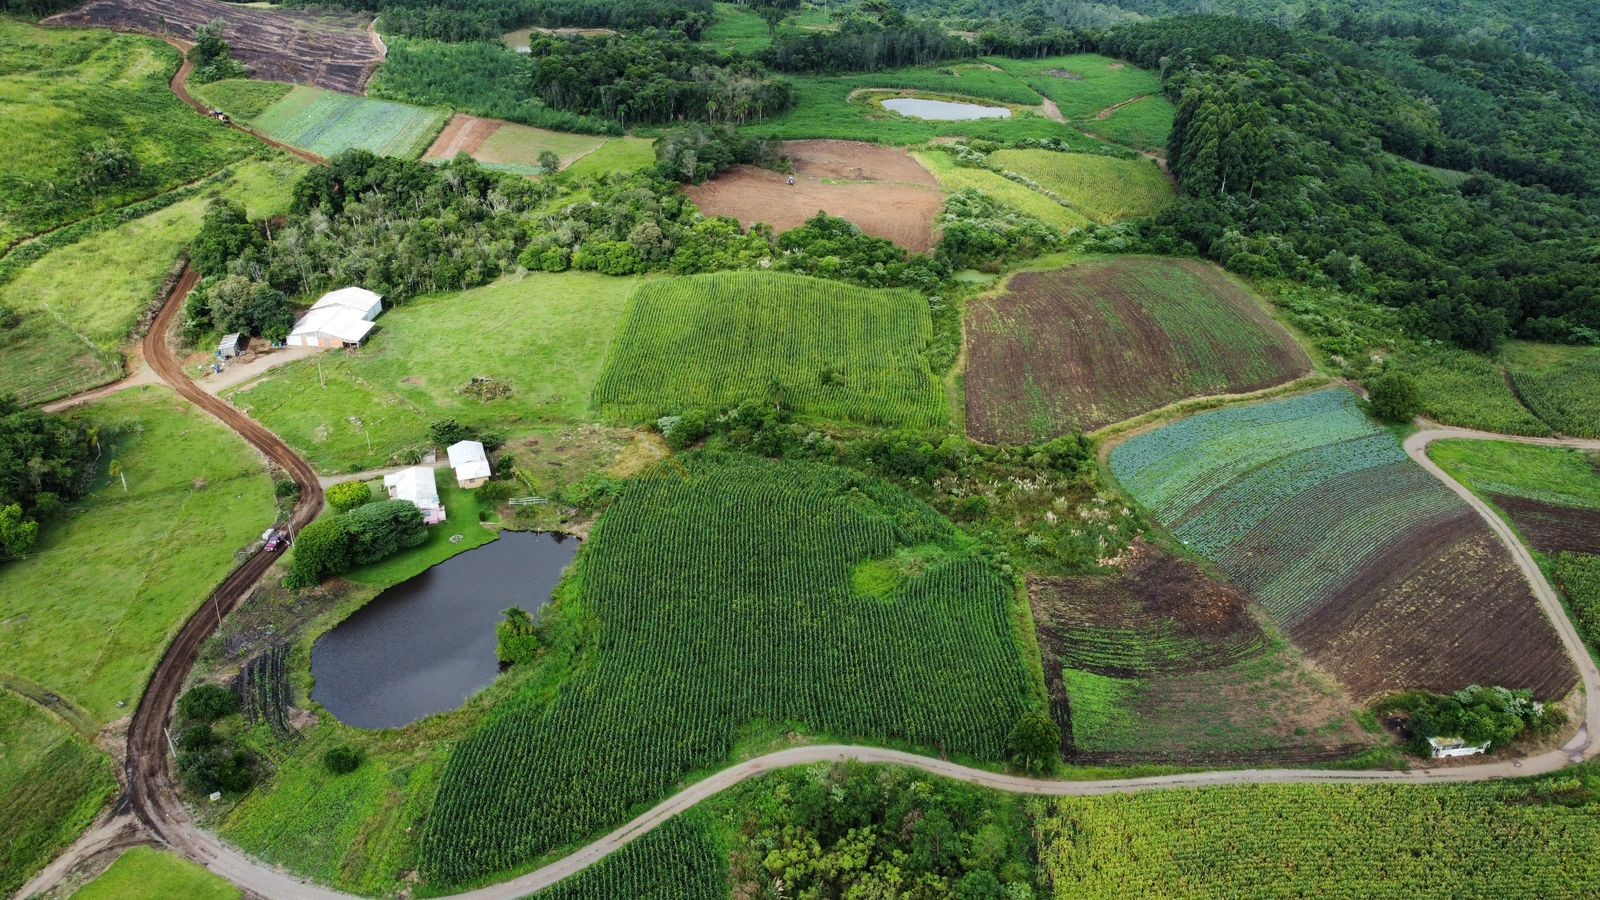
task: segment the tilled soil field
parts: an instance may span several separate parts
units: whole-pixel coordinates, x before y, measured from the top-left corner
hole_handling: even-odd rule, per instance
[[[797,228],[820,211],[852,221],[866,233],[892,241],[913,252],[925,252],[934,245],[933,223],[944,202],[933,177],[905,151],[845,141],[796,141],[784,146],[796,165],[796,184],[789,185],[785,174],[747,166],[738,166],[703,184],[685,188],[686,195],[707,215],[736,217],[745,228],[762,221],[780,232]]]
[[[366,19],[244,7],[212,0],[91,0],[84,4],[45,20],[47,24],[105,28],[191,42],[198,28],[218,18],[226,22],[225,36],[234,54],[254,78],[310,85],[359,95],[384,56],[374,39],[365,30]]]
[[[982,442],[1023,443],[1049,439],[1074,430],[1089,431],[1194,396],[1254,391],[1288,381],[1309,370],[1309,360],[1289,334],[1244,289],[1210,265],[1191,261],[1129,258],[1016,275],[1003,295],[972,305],[968,323],[969,362],[966,383],[969,433]]]
[[[1510,495],[1490,494],[1491,501],[1505,512],[1535,550],[1549,554],[1568,552],[1600,554],[1600,510],[1573,508]]]
[[[488,119],[457,113],[422,157],[427,160],[449,160],[462,153],[474,156],[486,140],[503,124],[500,120]]]

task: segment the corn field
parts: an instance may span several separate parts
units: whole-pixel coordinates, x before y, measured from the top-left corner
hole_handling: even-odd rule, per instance
[[[729,896],[726,855],[690,812],[676,817],[590,868],[567,880],[533,895],[529,900],[724,900]]]

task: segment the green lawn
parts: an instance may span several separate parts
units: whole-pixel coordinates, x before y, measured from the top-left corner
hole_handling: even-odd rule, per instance
[[[0,895],[10,896],[86,827],[117,788],[111,761],[53,715],[10,692],[0,689],[0,811]],[[11,599],[4,569],[0,569],[0,589]]]
[[[1001,150],[990,155],[989,160],[1003,170],[1021,174],[1063,199],[1081,214],[1101,224],[1111,224],[1125,219],[1151,217],[1163,210],[1174,198],[1173,188],[1155,162],[1145,159],[1119,159],[1095,154],[1061,153],[1044,150]]]
[[[286,157],[275,157],[268,161],[249,161],[234,167],[231,177],[203,193],[49,253],[21,271],[13,281],[0,287],[0,302],[21,314],[21,324],[0,334],[0,394],[14,394],[25,402],[41,403],[116,380],[125,372],[121,349],[167,277],[179,253],[197,233],[209,197],[220,195],[242,202],[253,217],[281,214],[287,209],[293,185],[306,167]]]
[[[255,151],[256,142],[194,113],[172,94],[167,83],[179,65],[178,52],[160,41],[97,30],[42,28],[10,18],[0,19],[0,107],[6,124],[0,135],[0,251],[18,240],[84,217],[118,207],[197,179]],[[93,186],[80,181],[84,151],[111,143],[131,153],[140,165],[133,175],[107,185]]]
[[[922,151],[912,154],[933,173],[947,194],[966,188],[978,190],[1000,203],[1036,218],[1063,231],[1068,231],[1089,225],[1089,219],[1079,212],[1019,183],[1012,181],[997,173],[984,169],[957,166],[951,154],[935,151]]]
[[[189,861],[172,853],[142,846],[132,848],[119,857],[103,874],[72,895],[74,900],[171,900],[176,897],[185,900],[234,900],[242,896],[240,890],[224,879]]]
[[[378,154],[413,159],[419,157],[444,127],[448,117],[443,110],[349,95],[297,84],[289,93],[250,120],[251,124],[273,138],[329,158],[347,149],[365,149]]]
[[[384,314],[371,341],[356,354],[331,353],[276,370],[233,391],[229,398],[294,446],[323,471],[354,471],[382,466],[397,452],[429,443],[428,424],[447,417],[509,433],[542,423],[588,421],[588,397],[628,296],[639,280],[573,272],[529,274],[460,293],[423,297]],[[513,390],[511,397],[484,402],[457,392],[476,375],[505,380]]]
[[[163,387],[131,389],[70,414],[99,427],[104,445],[97,489],[43,529],[37,548],[29,557],[0,566],[0,595],[6,598],[6,616],[0,620],[0,670],[26,678],[67,697],[103,723],[129,714],[169,637],[236,564],[236,552],[251,544],[277,515],[271,487],[259,457],[241,439]],[[120,460],[128,488],[107,473],[111,460]]]
[[[290,93],[293,86],[285,83],[253,80],[240,78],[222,80],[205,84],[190,84],[190,91],[195,97],[214,109],[221,109],[235,119],[242,120],[253,119]]]

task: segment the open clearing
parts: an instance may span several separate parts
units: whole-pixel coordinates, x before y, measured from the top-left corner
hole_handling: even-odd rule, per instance
[[[0,137],[0,253],[23,239],[97,213],[118,208],[197,179],[255,151],[253,139],[200,117],[173,95],[167,84],[180,63],[177,51],[158,40],[86,30],[43,28],[0,17],[0,50],[6,65],[0,73],[0,106],[6,113]],[[81,182],[82,155],[88,148],[112,143],[130,152],[139,161],[139,171],[131,177],[98,188]]]
[[[129,849],[100,876],[73,895],[73,900],[169,900],[174,897],[189,900],[231,900],[241,897],[240,890],[221,877],[182,857],[166,851],[141,846]]]
[[[538,165],[539,154],[547,150],[559,156],[562,170],[569,170],[578,176],[641,168],[654,162],[652,141],[631,137],[607,137],[554,131],[505,121],[459,114],[454,116],[423,156],[430,161],[445,161],[463,152],[487,167],[527,175],[544,174]]]
[[[735,272],[646,283],[630,298],[626,317],[593,392],[596,409],[634,422],[697,408],[712,411],[748,400],[769,400],[774,381],[781,385],[784,406],[806,418],[863,424],[928,428],[948,422],[945,396],[924,355],[933,334],[927,302],[909,291],[866,289],[792,274]]]
[[[372,99],[296,85],[287,95],[249,121],[269,137],[329,158],[349,149],[363,149],[381,155],[415,159],[430,145],[446,121],[445,112],[389,101]]]
[[[974,167],[957,166],[951,154],[931,150],[916,152],[915,157],[933,173],[947,194],[964,189],[975,189],[1003,205],[1031,216],[1065,233],[1091,224],[1088,217],[1079,212],[1019,183],[1013,181],[996,172]]]
[[[563,666],[573,639],[584,643],[572,675],[549,696],[545,676],[498,710],[452,754],[421,840],[421,873],[429,884],[453,886],[526,864],[545,852],[624,821],[635,807],[658,799],[682,778],[726,762],[744,728],[760,723],[833,735],[904,741],[957,756],[998,759],[1031,690],[1009,617],[1015,594],[1011,581],[968,550],[947,520],[895,489],[845,469],[713,454],[680,456],[626,486],[581,554],[572,580],[585,622],[555,641],[549,659]]]
[[[542,423],[577,423],[589,420],[589,395],[629,295],[639,280],[579,272],[530,274],[463,292],[418,298],[381,315],[373,338],[356,354],[334,353],[279,368],[228,393],[228,399],[259,420],[324,471],[352,471],[381,467],[402,450],[429,445],[428,424],[448,416],[470,425],[510,432]],[[511,396],[485,402],[460,392],[477,375],[507,382]]]
[[[0,288],[0,303],[17,311],[22,321],[0,333],[0,394],[13,394],[26,403],[43,403],[117,380],[125,373],[122,347],[155,301],[180,252],[198,233],[205,206],[211,196],[224,196],[243,203],[252,217],[276,216],[287,210],[293,186],[305,167],[283,155],[267,161],[249,161],[234,168],[228,177],[190,198],[46,254]]]
[[[1354,721],[1351,705],[1338,689],[1304,665],[1282,639],[1268,634],[1252,616],[1245,594],[1205,575],[1196,565],[1140,543],[1114,576],[1030,578],[1028,586],[1054,717],[1063,730],[1063,757],[1074,763],[1279,764],[1312,762],[1356,755],[1373,742]]]
[[[192,41],[199,27],[219,18],[227,23],[224,34],[233,54],[255,78],[315,86],[348,93],[360,93],[384,56],[364,29],[367,20],[351,16],[334,16],[295,11],[256,8],[210,0],[91,0],[49,19],[48,23],[107,28]]]
[[[1550,625],[1509,555],[1468,505],[1407,458],[1393,434],[1370,423],[1349,391],[1325,390],[1292,398],[1201,414],[1134,437],[1111,451],[1110,470],[1155,521],[1249,592],[1312,660],[1337,677],[1359,703],[1393,690],[1418,688],[1449,692],[1473,684],[1531,688],[1542,699],[1561,698],[1577,677]]]
[[[1073,431],[1089,431],[1195,395],[1248,392],[1288,381],[1309,370],[1310,360],[1249,291],[1208,263],[1156,258],[1085,260],[1067,268],[1016,274],[1002,294],[970,304],[967,328],[968,355],[966,386],[968,431],[976,439],[996,443],[1029,443]]]
[[[1155,162],[1147,159],[1127,160],[1092,154],[1062,153],[1045,150],[1002,150],[991,154],[990,161],[1004,170],[1021,174],[1063,199],[1071,207],[1097,223],[1110,225],[1126,219],[1154,216],[1174,200],[1173,187]]]
[[[762,221],[780,232],[797,228],[820,211],[852,221],[866,233],[890,240],[914,252],[925,252],[934,245],[933,222],[944,203],[935,178],[905,151],[844,141],[823,140],[786,142],[785,151],[795,162],[796,184],[788,185],[786,174],[740,165],[700,185],[686,186],[685,192],[706,215],[734,217],[747,227]]]
[[[42,529],[38,545],[28,557],[0,567],[0,595],[7,598],[6,616],[0,623],[0,667],[71,699],[102,723],[121,717],[137,702],[150,673],[171,636],[237,562],[234,554],[251,544],[276,517],[271,485],[259,457],[237,436],[164,388],[147,387],[128,390],[68,414],[97,426],[104,446],[97,490]],[[106,473],[112,459],[120,461],[127,488]]]

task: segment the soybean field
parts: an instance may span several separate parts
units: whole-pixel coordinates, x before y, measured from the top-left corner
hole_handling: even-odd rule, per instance
[[[1111,451],[1111,472],[1170,534],[1254,595],[1274,621],[1320,665],[1340,679],[1358,701],[1398,689],[1456,690],[1474,683],[1533,689],[1542,699],[1561,697],[1577,679],[1548,620],[1505,550],[1467,504],[1408,459],[1394,435],[1369,421],[1349,391],[1325,390],[1296,397],[1198,415],[1135,437]]]
[[[1031,691],[1008,610],[1015,597],[1012,581],[966,548],[965,539],[934,511],[881,482],[831,466],[690,453],[625,486],[578,559],[574,600],[589,617],[575,671],[549,699],[532,689],[505,703],[453,752],[421,844],[421,873],[430,885],[457,885],[512,868],[624,821],[639,804],[656,801],[693,772],[724,765],[744,729],[822,734],[841,740],[894,741],[957,757],[998,759]],[[853,578],[865,566],[872,578]]]
[[[785,274],[737,272],[674,279],[643,284],[629,300],[624,319],[593,392],[594,405],[603,412],[636,422],[695,408],[717,409],[749,400],[774,402],[804,418],[869,425],[928,428],[948,422],[946,398],[926,359],[933,332],[927,301],[910,291],[865,289],[830,281]]]

